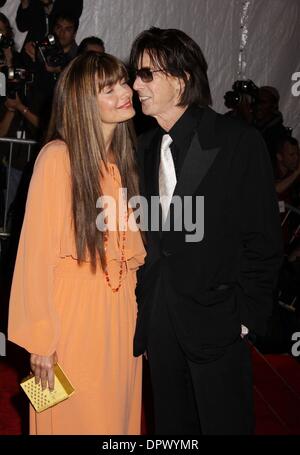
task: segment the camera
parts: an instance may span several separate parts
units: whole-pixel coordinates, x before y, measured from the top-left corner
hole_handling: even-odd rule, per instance
[[[26,96],[27,84],[32,83],[34,79],[32,75],[34,74],[23,68],[15,68],[11,67],[9,68],[7,67],[2,70],[6,77],[6,96],[11,99],[15,99],[17,93],[21,98]]]
[[[53,34],[48,34],[41,42],[36,42],[37,58],[40,62],[45,63],[51,67],[58,67],[63,65],[64,61],[64,54],[62,48],[57,40]]]
[[[236,80],[232,86],[232,91],[226,92],[224,96],[225,102],[225,106],[231,109],[236,108],[242,101],[246,100],[249,104],[253,105],[257,102],[258,96],[258,88],[253,81],[249,79],[249,80]]]

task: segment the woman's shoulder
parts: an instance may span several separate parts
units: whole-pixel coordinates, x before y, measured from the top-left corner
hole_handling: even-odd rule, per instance
[[[39,153],[35,165],[35,167],[53,166],[58,169],[62,167],[66,169],[69,167],[69,159],[67,146],[65,142],[58,139],[59,140],[54,140],[47,143],[43,147]]]
[[[53,157],[57,158],[60,157],[65,156],[67,153],[67,146],[66,144],[63,140],[57,139],[49,142],[44,145],[41,150],[39,154],[39,156],[44,156],[51,159]]]

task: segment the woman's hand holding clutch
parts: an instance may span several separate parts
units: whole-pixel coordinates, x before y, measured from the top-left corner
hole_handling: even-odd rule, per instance
[[[49,390],[52,391],[54,388],[54,371],[53,366],[57,363],[58,359],[55,351],[52,355],[48,356],[44,356],[33,354],[31,354],[30,361],[31,369],[35,376],[35,381],[37,385],[41,379],[42,390],[46,389],[48,383]]]

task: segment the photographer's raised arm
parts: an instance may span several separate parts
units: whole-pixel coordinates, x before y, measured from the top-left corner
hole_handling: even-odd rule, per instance
[[[31,41],[28,41],[24,46],[24,50],[26,54],[30,57],[33,62],[37,61],[36,60],[36,56],[35,43]]]
[[[38,116],[32,112],[29,108],[24,105],[17,94],[15,99],[11,98],[7,98],[5,105],[7,111],[4,116],[2,121],[0,123],[0,136],[4,137],[7,133],[14,116],[17,111],[30,123],[36,128],[39,126],[40,120]]]
[[[15,110],[13,109],[7,109],[4,114],[0,121],[0,137],[6,137],[8,133],[10,126],[14,118],[15,114]]]
[[[18,28],[20,32],[25,32],[29,30],[33,23],[33,18],[31,9],[30,0],[21,0],[20,3],[19,7],[17,11],[16,22]]]
[[[36,128],[38,128],[40,121],[39,117],[35,114],[27,107],[23,104],[18,95],[16,95],[16,100],[12,100],[15,102],[16,110],[21,113],[22,116],[30,123]]]
[[[5,60],[5,65],[9,67],[11,67],[13,64],[13,55],[12,48],[10,47],[3,49],[3,53]]]
[[[299,178],[300,174],[300,164],[299,162],[298,166],[291,174],[284,178],[275,182],[275,187],[277,194],[281,194],[288,190],[293,183]]]

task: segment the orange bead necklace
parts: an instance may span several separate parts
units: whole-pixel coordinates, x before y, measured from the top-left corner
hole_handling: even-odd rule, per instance
[[[107,284],[111,289],[113,293],[114,293],[118,292],[121,286],[123,273],[124,273],[125,265],[125,251],[126,237],[126,233],[128,226],[128,217],[127,200],[126,202],[126,208],[124,216],[125,222],[124,231],[122,232],[121,239],[121,249],[120,268],[118,278],[118,283],[117,287],[113,287],[108,273],[108,264],[106,264],[106,267],[104,271],[105,277]],[[108,230],[107,230],[103,232],[104,243],[104,247],[105,251],[107,251],[108,245]]]

